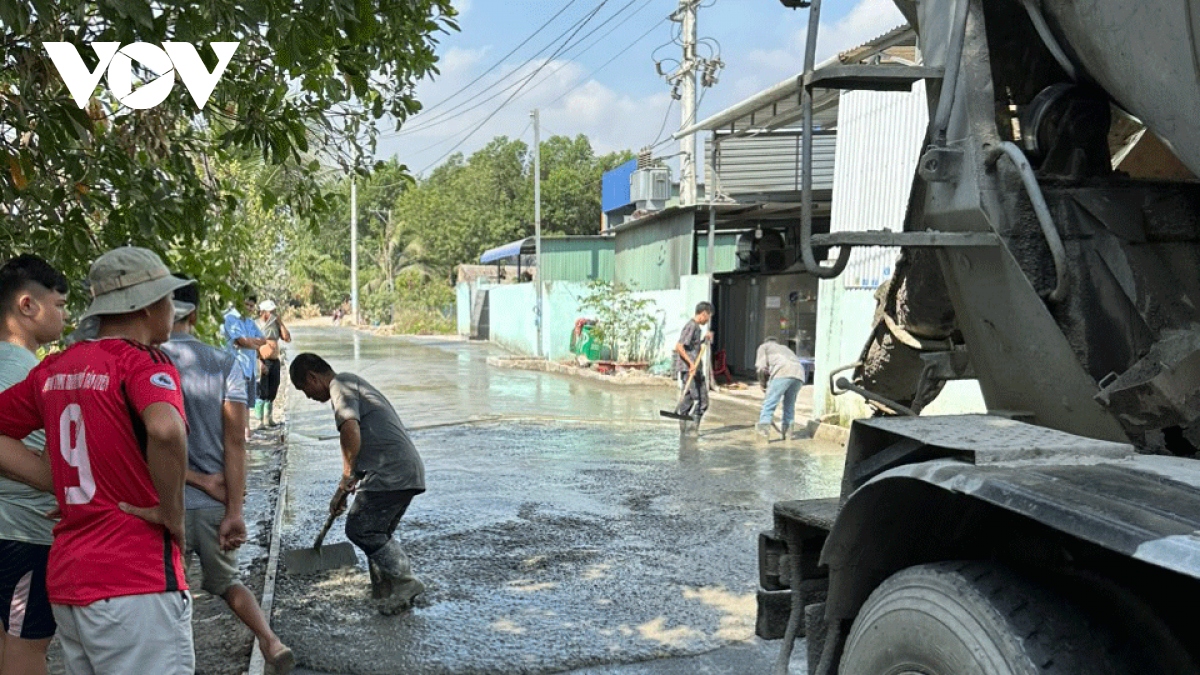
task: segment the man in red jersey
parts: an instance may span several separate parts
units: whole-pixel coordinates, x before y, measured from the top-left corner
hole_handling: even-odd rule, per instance
[[[44,427],[54,492],[61,516],[50,552],[46,584],[63,647],[66,670],[73,675],[183,674],[195,671],[191,623],[192,607],[180,551],[184,526],[183,488],[187,461],[185,416],[178,373],[170,360],[154,346],[169,340],[173,319],[172,291],[188,282],[172,276],[156,254],[145,249],[126,247],[107,252],[94,262],[89,274],[93,302],[81,319],[99,317],[98,338],[80,341],[33,368],[27,379],[0,394],[0,471],[32,484],[46,485],[46,465],[14,441]]]

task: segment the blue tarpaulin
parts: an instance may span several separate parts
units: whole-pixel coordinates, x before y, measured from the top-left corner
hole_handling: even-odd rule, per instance
[[[524,244],[530,240],[527,238],[505,244],[488,250],[481,255],[480,262],[485,264],[495,262],[500,259],[516,257],[521,254]]]

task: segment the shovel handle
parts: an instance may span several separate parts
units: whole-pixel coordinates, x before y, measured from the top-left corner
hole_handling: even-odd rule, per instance
[[[683,400],[690,388],[694,379],[697,368],[701,366],[703,358],[708,347],[708,343],[703,343],[689,371],[689,375],[678,399],[677,406],[682,403]]]
[[[338,503],[338,507],[331,511],[315,540],[313,548],[319,550],[327,533],[338,516],[342,505],[350,494],[341,490],[341,498]]]

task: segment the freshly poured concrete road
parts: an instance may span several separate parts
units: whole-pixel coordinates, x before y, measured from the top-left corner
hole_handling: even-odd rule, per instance
[[[490,346],[452,341],[378,338],[336,329],[296,329],[293,353],[316,350],[340,370],[358,372],[390,396],[426,461],[428,491],[414,500],[397,533],[428,588],[424,603],[403,617],[382,617],[371,607],[365,559],[354,569],[296,579],[281,570],[273,623],[308,673],[579,673],[643,675],[767,672],[780,644],[754,639],[757,533],[771,526],[770,504],[778,500],[837,495],[842,461],[840,447],[809,441],[763,443],[752,436],[753,409],[716,402],[695,445],[681,445],[677,423],[662,420],[656,411],[674,406],[672,388],[616,386],[543,373],[487,367]],[[283,535],[285,549],[311,545],[341,470],[338,442],[316,440],[335,433],[330,408],[295,396],[291,404],[290,488]],[[803,673],[803,644],[798,644],[792,672]],[[345,541],[341,520],[326,541]]]

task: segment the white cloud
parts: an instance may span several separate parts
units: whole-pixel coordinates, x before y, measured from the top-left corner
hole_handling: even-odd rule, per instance
[[[598,153],[627,148],[636,150],[654,141],[670,102],[665,85],[649,95],[635,95],[612,88],[594,79],[583,80],[589,69],[574,61],[552,62],[531,81],[538,86],[527,90],[499,112],[455,151],[471,154],[498,134],[533,141],[528,128],[530,109],[541,108],[544,138],[552,134],[587,135]],[[784,18],[791,30],[777,32],[776,44],[723,55],[728,66],[716,88],[708,91],[699,114],[705,117],[800,72],[802,68],[806,16],[801,12]],[[524,65],[517,75],[485,93],[480,107],[434,124],[430,119],[455,109],[462,97],[409,121],[405,135],[381,138],[378,155],[385,158],[395,154],[415,172],[435,162],[471,129],[480,124],[511,92],[500,91],[533,70],[537,65]],[[891,0],[858,0],[852,9],[838,20],[822,23],[817,60],[867,42],[904,22]],[[417,97],[430,106],[451,94],[485,71],[492,48],[466,49],[454,47],[441,52],[440,77],[420,84]],[[515,63],[506,64],[471,87],[470,95],[518,69]],[[672,107],[664,135],[669,135],[679,124],[679,106]],[[677,147],[673,142],[658,148],[662,154],[673,154]],[[472,0],[456,0],[456,8],[468,12]],[[644,72],[629,77],[644,80]],[[463,107],[476,106],[478,99]]]
[[[822,22],[818,36],[817,62],[867,42],[905,23],[904,18],[891,0],[861,0],[843,17],[832,23]],[[739,89],[743,89],[756,82],[756,88],[750,92],[740,92],[744,97],[799,73],[803,70],[804,49],[807,38],[807,27],[802,27],[794,31],[785,45],[769,49],[756,49],[745,55],[744,60],[748,65],[748,74],[739,84]]]
[[[586,72],[581,64],[569,60],[549,63],[512,102],[496,113],[496,107],[513,92],[504,90],[512,83],[521,81],[536,69],[536,63],[517,70],[511,66],[499,69],[470,88],[473,93],[480,92],[500,78],[505,78],[500,84],[486,91],[481,98],[461,105],[470,96],[464,95],[445,105],[432,109],[424,121],[420,115],[405,126],[408,131],[398,136],[387,135],[380,141],[379,155],[386,157],[394,153],[415,172],[435,162],[475,127],[484,124],[455,151],[469,154],[496,136],[522,137],[528,144],[532,142],[529,113],[534,107],[540,110],[543,138],[556,134],[572,136],[581,133],[587,135],[598,154],[626,148],[638,148],[651,142],[661,123],[670,97],[665,91],[642,98],[619,92],[593,79],[583,80]],[[462,52],[451,59],[451,49],[443,59],[443,77],[419,87],[418,97],[432,104],[449,95],[478,75],[482,68],[458,68],[480,58],[480,54]],[[668,122],[667,134],[677,121]]]

